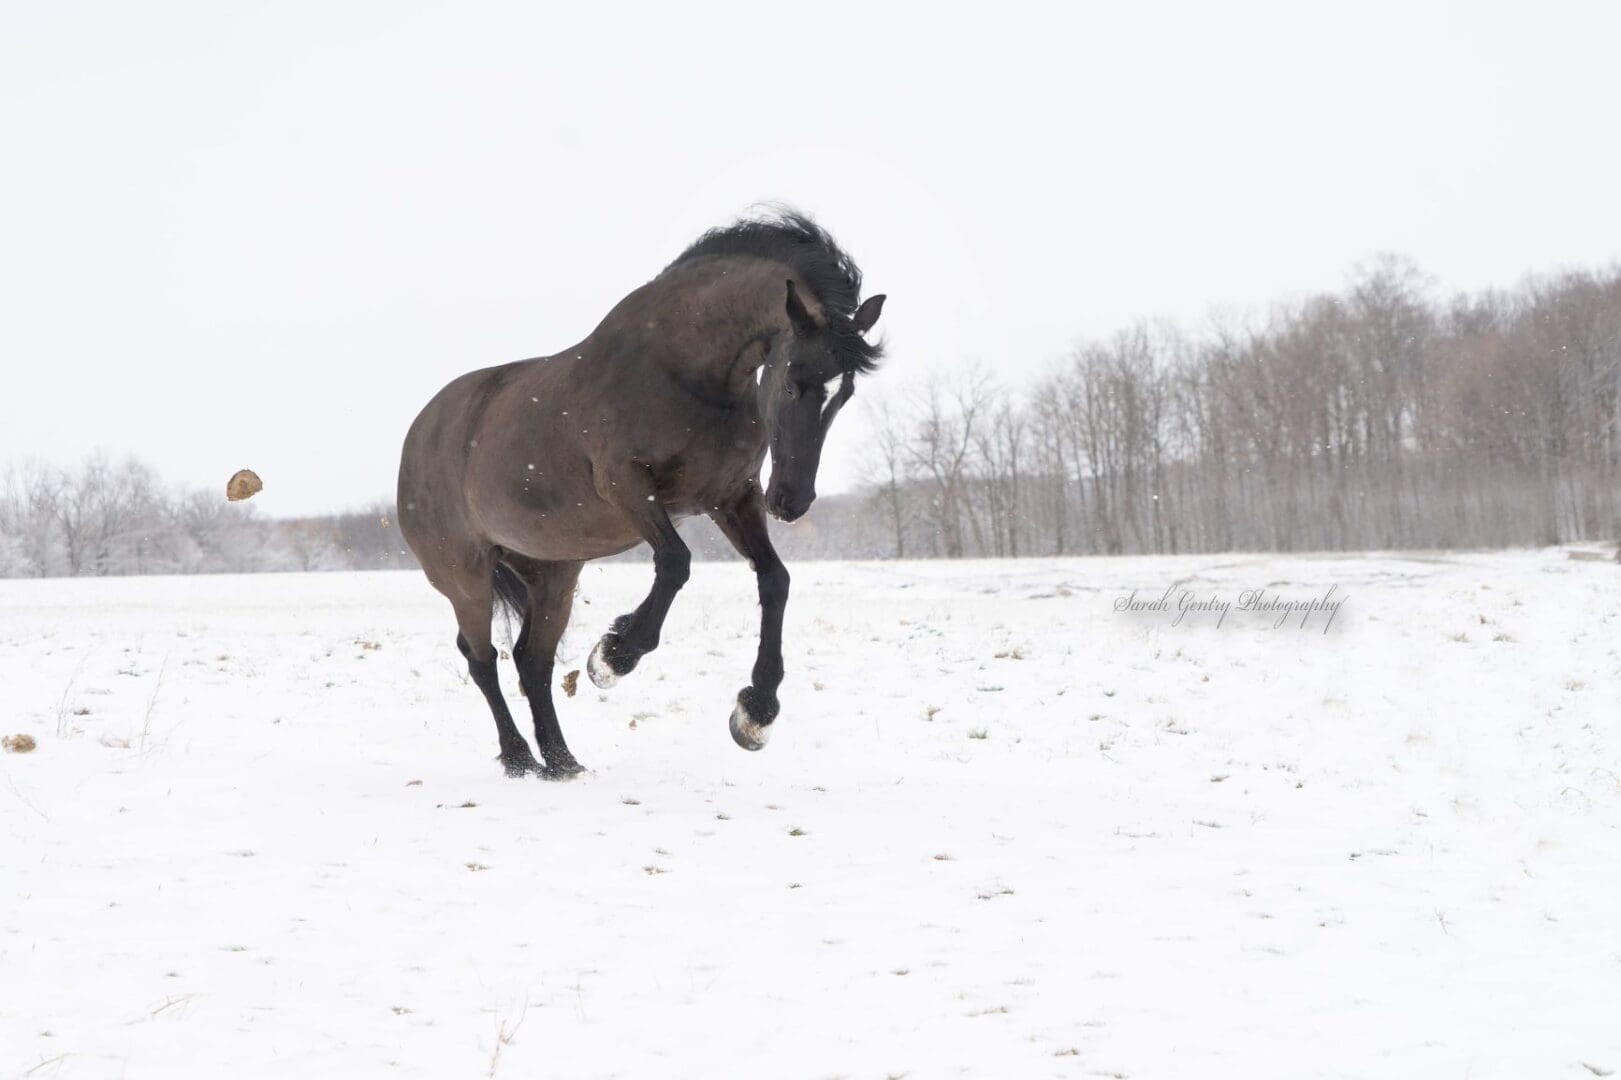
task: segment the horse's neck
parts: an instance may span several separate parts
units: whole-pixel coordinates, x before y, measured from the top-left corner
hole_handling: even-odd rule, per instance
[[[656,332],[666,347],[658,350],[684,379],[707,386],[714,392],[744,393],[753,383],[752,377],[745,378],[763,359],[771,338],[786,328],[785,283],[793,272],[777,264],[751,259],[716,259],[686,275],[675,275],[669,296],[653,300]]]

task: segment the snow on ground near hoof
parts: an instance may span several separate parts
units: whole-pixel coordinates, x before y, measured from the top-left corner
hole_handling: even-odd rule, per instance
[[[1505,555],[1137,559],[795,566],[777,737],[758,755],[733,746],[726,720],[752,663],[758,610],[752,576],[740,565],[697,566],[656,650],[612,693],[557,697],[566,735],[589,773],[569,785],[502,777],[492,722],[456,651],[449,607],[415,574],[0,582],[0,731],[35,735],[38,750],[0,759],[0,1074],[41,1077],[356,1076],[1590,1076],[1621,1069],[1617,703],[1621,703],[1621,569],[1552,552]],[[1255,620],[1116,613],[1119,597],[1158,598],[1174,582],[1200,599],[1258,587],[1302,598],[1334,586],[1347,601],[1327,634]],[[566,672],[651,583],[648,566],[588,567],[558,669]],[[525,715],[510,663],[501,664],[510,702]]]

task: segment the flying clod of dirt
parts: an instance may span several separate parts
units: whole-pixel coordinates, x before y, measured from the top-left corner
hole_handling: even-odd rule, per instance
[[[263,489],[263,483],[257,474],[251,470],[243,469],[235,473],[229,480],[226,487],[227,500],[234,502],[248,499]]]
[[[37,743],[33,736],[26,734],[15,734],[0,738],[0,745],[6,752],[15,753],[27,753],[36,749]]]
[[[565,675],[562,681],[562,687],[567,697],[571,698],[575,696],[577,688],[580,671],[577,669],[569,672]]]

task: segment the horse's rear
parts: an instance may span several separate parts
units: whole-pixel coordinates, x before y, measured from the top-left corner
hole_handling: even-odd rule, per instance
[[[567,623],[581,563],[569,560],[547,561],[503,549],[482,528],[472,505],[482,487],[471,473],[488,409],[499,400],[502,390],[533,361],[472,372],[451,382],[434,397],[410,426],[403,446],[397,493],[397,517],[404,539],[416,555],[430,583],[451,602],[458,625],[457,646],[468,662],[470,676],[487,700],[497,723],[501,761],[510,776],[534,774],[553,779],[564,779],[582,771],[562,737],[550,689],[556,647]],[[512,651],[532,714],[541,760],[537,760],[517,728],[500,689],[490,625],[497,596],[518,611],[523,625]]]
[[[397,491],[397,519],[401,532],[431,582],[449,597],[473,587],[472,575],[476,574],[487,590],[492,571],[487,543],[476,533],[469,510],[464,483],[468,449],[476,419],[476,404],[490,395],[504,368],[491,368],[468,373],[449,383],[427,404],[409,428],[402,451]]]

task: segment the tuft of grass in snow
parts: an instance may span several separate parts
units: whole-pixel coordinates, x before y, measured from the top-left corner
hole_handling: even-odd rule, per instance
[[[88,654],[80,660],[64,686],[57,710],[56,734],[60,738],[67,734],[67,719],[68,701],[88,659]]]
[[[511,1045],[526,1016],[529,1005],[527,998],[516,1020],[511,1022],[504,1018],[498,1020],[495,1046],[487,1075],[493,1078],[499,1068],[502,1051],[506,1046]]]
[[[43,1060],[22,1074],[25,1077],[29,1077],[49,1066],[56,1065],[66,1060],[71,1054],[65,1052],[54,1057]],[[50,1032],[42,1032],[42,1035],[50,1036]]]
[[[164,1003],[151,1010],[148,1016],[155,1017],[175,1007],[184,1005],[201,995],[194,993],[189,993],[167,999]]]
[[[151,694],[148,699],[143,715],[142,724],[138,737],[138,752],[145,753],[154,709],[159,695],[162,689],[171,654],[166,654],[160,667],[155,685]]]
[[[967,731],[968,738],[978,740],[984,740],[988,739],[988,730],[984,728],[977,728]]]

